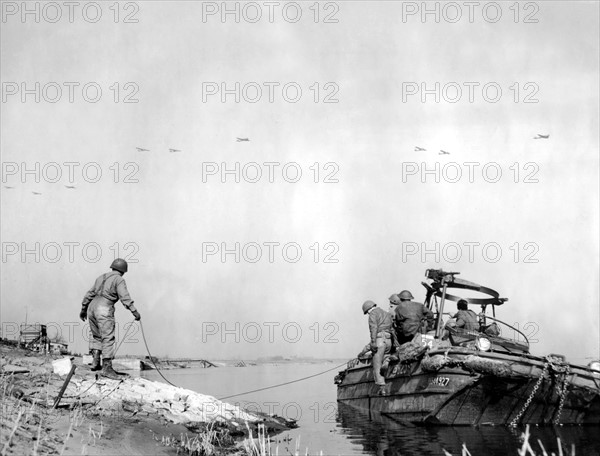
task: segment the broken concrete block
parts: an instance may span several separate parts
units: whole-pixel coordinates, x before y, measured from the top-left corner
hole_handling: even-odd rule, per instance
[[[11,374],[28,373],[29,369],[24,368],[20,366],[17,366],[9,364],[5,364],[2,368],[2,373]]]
[[[66,375],[70,372],[72,365],[71,359],[69,358],[61,358],[63,359],[56,360],[52,362],[53,368],[54,373],[63,376],[61,375]]]

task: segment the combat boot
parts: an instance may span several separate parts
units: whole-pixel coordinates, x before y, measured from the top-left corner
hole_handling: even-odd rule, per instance
[[[91,369],[91,371],[96,371],[101,370],[102,366],[101,365],[101,351],[97,349],[92,349],[93,363]]]
[[[103,359],[102,366],[101,376],[107,378],[116,380],[120,380],[119,373],[115,372],[112,366],[112,359]]]

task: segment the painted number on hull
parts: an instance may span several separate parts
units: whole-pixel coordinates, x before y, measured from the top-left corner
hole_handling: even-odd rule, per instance
[[[449,383],[450,379],[447,377],[443,377],[439,376],[430,380],[430,385],[435,386],[439,386],[446,387]]]

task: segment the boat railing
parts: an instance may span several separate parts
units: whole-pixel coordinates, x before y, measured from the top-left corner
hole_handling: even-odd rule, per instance
[[[466,347],[477,346],[476,341],[481,338],[485,338],[490,340],[492,350],[499,350],[511,352],[524,352],[528,353],[530,345],[527,336],[513,326],[493,317],[485,315],[485,319],[480,319],[480,328],[477,330],[468,330],[464,328],[450,326],[446,328],[448,332],[448,337],[452,346],[459,346]],[[508,337],[502,334],[502,326],[515,331],[516,337]],[[486,324],[488,319],[493,321],[491,324]],[[523,341],[518,338],[519,333],[523,337]]]
[[[493,317],[489,316],[485,316],[486,321],[488,319],[507,327],[513,330],[522,336],[526,344],[529,348],[530,344],[530,343],[526,335],[521,331],[517,328],[502,321]],[[499,335],[500,337],[510,339],[507,337],[502,335],[502,331],[500,329],[500,333]],[[519,337],[512,339],[518,342],[520,342],[518,338]]]

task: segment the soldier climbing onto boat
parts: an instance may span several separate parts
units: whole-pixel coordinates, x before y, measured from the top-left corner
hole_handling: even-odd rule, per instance
[[[399,295],[400,301],[395,311],[395,322],[397,334],[396,334],[399,344],[403,344],[412,341],[417,334],[426,333],[427,327],[433,325],[434,314],[422,304],[412,301],[414,298],[411,292],[407,290],[403,290]]]
[[[127,261],[117,257],[110,266],[111,272],[103,274],[96,279],[94,285],[84,296],[80,315],[81,321],[89,320],[91,335],[89,344],[93,359],[92,371],[102,370],[100,374],[105,377],[120,380],[119,373],[115,372],[112,366],[112,361],[115,353],[115,303],[120,300],[127,309],[131,311],[136,321],[140,320],[141,316],[136,309],[130,296],[123,276],[128,270]],[[102,365],[99,363],[102,355]]]
[[[368,319],[370,335],[370,343],[365,346],[362,351],[358,354],[357,358],[362,359],[369,352],[373,353],[372,365],[375,382],[378,387],[377,395],[385,396],[385,379],[382,373],[387,367],[392,346],[392,333],[393,322],[391,314],[378,307],[373,301],[365,301],[362,306],[363,313],[369,315]]]

